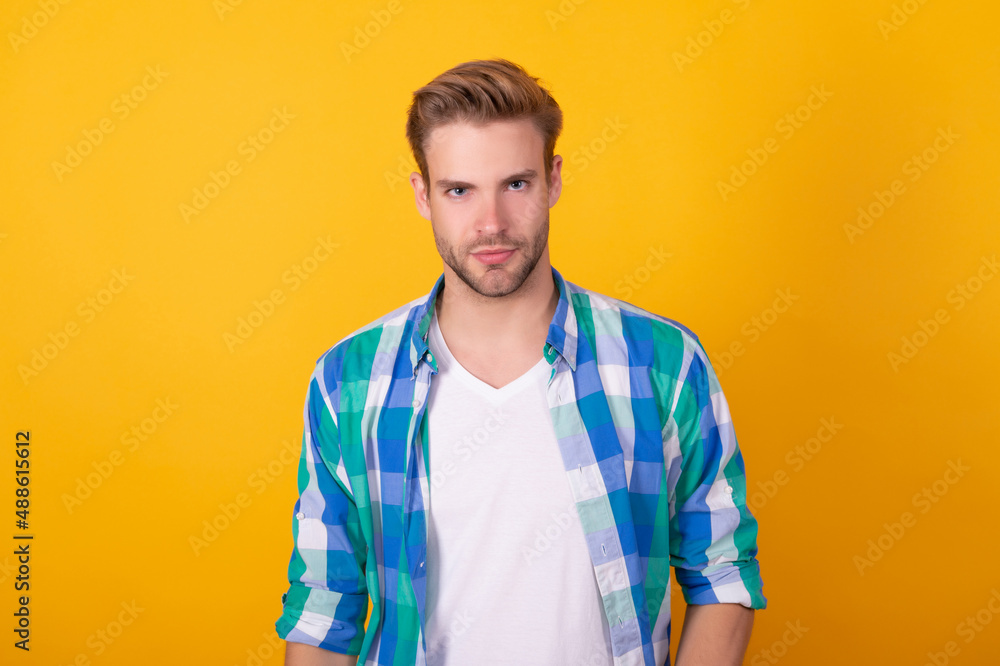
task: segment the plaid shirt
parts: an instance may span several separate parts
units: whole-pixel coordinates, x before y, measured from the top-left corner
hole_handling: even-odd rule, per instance
[[[552,368],[546,394],[569,485],[579,513],[611,635],[615,665],[655,666],[670,663],[670,566],[688,604],[735,603],[758,610],[766,607],[756,552],[757,523],[746,503],[745,469],[726,401],[703,346],[694,334],[679,323],[565,281],[555,268],[551,271],[560,296],[542,353]],[[415,300],[345,337],[320,357],[311,376],[304,411],[304,432],[292,529],[294,545],[288,569],[289,588],[275,629],[281,638],[361,657],[358,662],[399,666],[426,663],[424,642],[429,459],[426,408],[429,385],[438,368],[426,342],[435,299],[445,281],[442,274],[428,295]],[[369,598],[373,612],[365,629]]]

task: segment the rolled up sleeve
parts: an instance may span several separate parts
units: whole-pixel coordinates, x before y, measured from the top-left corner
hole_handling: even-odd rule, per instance
[[[766,608],[759,565],[756,558],[758,525],[746,502],[746,479],[743,459],[735,434],[727,402],[714,371],[700,341],[695,341],[696,348],[689,352],[665,435],[679,451],[680,463],[668,476],[668,498],[670,509],[670,561],[686,602],[690,604],[735,603],[754,609]]]
[[[275,625],[279,637],[287,641],[305,643],[338,653],[358,655],[362,646],[369,599],[365,578],[366,548],[360,526],[358,511],[342,465],[338,426],[324,383],[321,360],[311,377],[304,412],[304,426],[297,481],[299,496],[295,503],[292,522],[293,548],[288,568],[289,591],[282,595],[283,611]]]

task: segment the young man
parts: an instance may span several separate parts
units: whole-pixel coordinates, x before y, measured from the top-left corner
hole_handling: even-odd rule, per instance
[[[698,337],[677,322],[567,282],[550,264],[548,245],[549,210],[560,197],[562,158],[553,152],[563,122],[552,96],[519,66],[505,60],[463,62],[415,92],[406,132],[421,172],[410,175],[418,210],[430,223],[445,270],[428,293],[345,337],[320,357],[309,383],[287,595],[277,625],[289,665],[357,663],[451,665],[515,664],[658,665],[670,663],[670,566],[688,604],[677,660],[678,666],[741,664],[751,633],[753,610],[766,607],[756,554],[757,524],[746,504],[744,467],[725,398]],[[369,598],[374,607],[365,627]]]

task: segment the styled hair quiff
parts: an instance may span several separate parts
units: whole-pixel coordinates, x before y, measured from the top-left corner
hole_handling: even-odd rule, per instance
[[[543,138],[546,185],[549,183],[556,142],[562,130],[562,111],[550,93],[538,83],[539,79],[531,76],[519,65],[505,59],[470,61],[456,65],[413,93],[413,99],[408,111],[406,135],[426,187],[430,191],[429,172],[424,150],[428,137],[435,128],[454,122],[470,122],[474,124],[486,124],[494,121],[530,119]]]

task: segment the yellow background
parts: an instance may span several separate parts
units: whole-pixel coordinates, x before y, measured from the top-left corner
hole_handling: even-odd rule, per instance
[[[411,92],[459,61],[500,56],[519,62],[550,86],[566,117],[558,149],[572,178],[552,213],[552,263],[570,282],[623,298],[625,277],[639,281],[626,300],[691,327],[711,354],[729,402],[752,491],[758,491],[759,553],[768,608],[758,613],[746,663],[820,664],[924,663],[953,641],[951,663],[988,664],[1000,653],[1000,621],[961,630],[1000,590],[996,506],[999,280],[989,280],[959,309],[956,285],[970,282],[1000,248],[1000,61],[996,30],[1000,10],[994,2],[724,0],[696,3],[523,2],[484,3],[415,1],[348,3],[246,0],[225,9],[210,0],[164,3],[5,1],[2,5],[0,274],[3,286],[0,538],[1,662],[68,665],[81,654],[96,664],[281,664],[271,649],[290,552],[295,473],[284,446],[298,450],[307,380],[317,358],[343,335],[429,290],[442,268],[428,225],[415,210],[409,185],[395,177],[411,170],[403,123]],[[14,436],[31,430],[31,653],[14,649]],[[778,149],[724,200],[718,186],[771,137]],[[844,230],[898,178],[906,189],[860,236]],[[903,169],[949,128],[958,137],[915,182]],[[197,216],[180,212],[232,160],[240,169]],[[225,339],[276,289],[282,300],[239,345]],[[268,127],[276,108],[294,116],[250,162],[244,140]],[[242,494],[241,514],[196,552],[190,541]],[[104,119],[114,126],[70,172],[56,168]],[[843,426],[803,464],[792,463],[827,418]],[[21,375],[69,323],[79,327],[36,375]],[[76,506],[65,501],[102,464],[113,472]],[[935,331],[904,364],[889,360],[921,326]],[[132,603],[142,610],[110,644],[97,637]],[[146,420],[147,439],[130,451],[121,437]],[[775,123],[795,112],[808,119],[787,138]],[[779,289],[799,297],[781,314],[769,313]],[[338,245],[325,261],[309,262],[321,238]],[[829,99],[804,112],[812,86],[825,86]],[[888,548],[868,567],[859,562],[880,538]],[[953,485],[945,481],[949,460],[969,468]],[[885,531],[906,512],[913,518],[898,539]],[[658,270],[646,271],[652,248],[671,255]],[[684,606],[675,587],[674,649]],[[177,406],[158,424],[157,399]],[[926,486],[937,501],[913,501]],[[295,266],[314,269],[295,283]],[[89,314],[87,298],[107,302]],[[133,277],[122,289],[112,272]],[[948,321],[928,325],[940,309]]]

